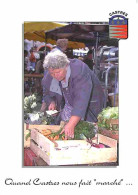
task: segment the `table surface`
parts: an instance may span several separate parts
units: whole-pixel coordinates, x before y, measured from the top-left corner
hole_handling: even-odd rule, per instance
[[[39,78],[43,78],[44,74],[41,74],[36,73],[32,74],[24,74],[24,77],[32,77]]]
[[[48,167],[46,166],[53,167],[93,167],[91,166],[97,167],[95,166],[102,167],[115,167],[119,166],[118,162],[112,162],[108,163],[110,162],[101,163],[87,164],[73,165],[62,165],[58,166],[60,165],[56,166],[57,165],[53,166],[55,165],[49,166],[42,158],[38,157],[35,157],[34,160],[34,166],[43,166]]]

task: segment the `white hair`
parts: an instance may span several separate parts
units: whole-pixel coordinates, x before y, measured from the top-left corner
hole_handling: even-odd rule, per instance
[[[67,47],[68,45],[68,39],[58,39],[56,43],[58,47],[59,46],[61,49]]]
[[[44,69],[52,68],[53,69],[64,68],[68,63],[69,65],[69,61],[67,57],[64,53],[59,50],[56,50],[56,51],[48,53],[49,54],[45,56],[47,57],[45,57],[43,65]]]

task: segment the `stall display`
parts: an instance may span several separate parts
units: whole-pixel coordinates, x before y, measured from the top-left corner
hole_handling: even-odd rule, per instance
[[[36,94],[31,94],[33,95],[27,96],[24,98],[24,122],[27,124],[39,124],[39,125],[41,124],[46,125],[53,124],[55,119],[56,118],[52,115],[57,113],[57,111],[48,111],[44,113],[45,112],[40,112],[41,104],[41,97],[37,96]],[[52,114],[49,113],[54,113]]]
[[[43,48],[45,50],[47,42],[55,45],[57,39],[67,38],[69,42],[68,49],[80,49],[85,48],[88,46],[93,46],[95,52],[93,53],[94,73],[98,76],[104,90],[105,94],[104,110],[99,115],[97,124],[85,121],[80,121],[75,128],[74,138],[69,138],[66,141],[65,133],[61,134],[61,133],[66,123],[62,121],[60,125],[56,125],[55,119],[57,118],[59,113],[55,110],[51,115],[51,111],[40,112],[42,103],[42,90],[40,84],[44,75],[33,72],[27,72],[24,76],[25,80],[24,85],[25,92],[24,105],[24,139],[25,161],[24,166],[32,166],[36,163],[33,162],[33,157],[40,158],[48,165],[92,165],[96,163],[118,163],[118,153],[117,149],[118,135],[119,130],[118,125],[118,107],[113,107],[111,108],[107,107],[108,99],[112,98],[112,106],[116,106],[116,101],[118,78],[118,40],[109,39],[109,25],[104,23],[98,24],[81,24],[69,23],[58,28],[53,28],[50,23],[46,23],[48,29],[45,32],[43,28],[43,37],[39,35],[37,37],[35,32],[29,32],[32,30],[26,30],[29,24],[25,23],[25,38],[31,39],[35,41],[38,37],[43,39],[46,42]],[[104,43],[108,43],[109,47],[103,49],[98,58],[98,48]],[[37,98],[38,98],[37,93],[41,96],[39,104]],[[109,97],[109,93],[114,95],[110,96]],[[81,60],[85,60],[82,57]],[[39,51],[40,53],[44,51]]]
[[[118,142],[119,140],[119,114],[118,107],[108,107],[104,109],[103,110],[98,116],[98,132],[102,134],[117,140]]]
[[[71,141],[71,139],[75,140],[79,140],[83,139],[87,140],[91,139],[95,136],[96,132],[96,127],[91,123],[84,121],[80,121],[75,128],[74,138],[69,138]],[[48,134],[48,138],[51,140],[64,140],[65,138],[65,133],[61,134],[60,134],[64,127],[60,128],[60,130],[54,133],[50,132],[52,133],[49,132]]]
[[[92,143],[88,142],[86,139],[74,140],[59,140],[53,139],[51,140],[47,137],[52,133],[60,132],[58,131],[61,129],[61,125],[29,125],[28,129],[31,129],[30,146],[31,151],[33,151],[36,156],[41,158],[42,159],[49,165],[70,165],[91,164],[109,162],[117,162],[117,141],[115,140],[100,134],[95,134],[95,136],[91,139]],[[25,127],[26,129],[26,124]]]
[[[96,123],[92,123],[85,121],[80,121],[76,127],[75,130],[74,138],[66,140],[65,138],[65,134],[60,134],[64,127],[66,123],[62,121],[60,125],[52,125],[52,121],[48,121],[47,116],[51,118],[53,115],[43,115],[47,124],[45,126],[42,119],[42,113],[36,112],[37,104],[37,99],[35,95],[25,97],[25,102],[24,106],[26,107],[25,112],[29,118],[25,120],[24,129],[24,149],[30,149],[38,158],[40,157],[46,164],[51,165],[71,165],[90,164],[92,165],[96,163],[113,163],[111,162],[117,163],[117,141],[115,137],[109,136],[106,131],[106,134],[103,133],[103,129],[109,132],[111,130],[113,132],[118,131],[118,125],[113,125],[109,124],[109,121],[118,119],[118,108],[106,108],[99,114],[98,119],[98,127]],[[53,113],[55,114],[58,112],[54,111]]]

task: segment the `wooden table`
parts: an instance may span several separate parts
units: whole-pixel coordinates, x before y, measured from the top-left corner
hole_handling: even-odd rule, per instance
[[[43,78],[44,74],[39,74],[36,73],[32,74],[24,74],[24,78]]]

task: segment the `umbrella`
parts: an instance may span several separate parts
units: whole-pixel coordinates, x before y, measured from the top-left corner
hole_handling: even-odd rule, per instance
[[[105,40],[109,39],[109,25],[105,24],[85,24],[71,24],[51,30],[45,33],[46,39],[47,40],[51,39],[54,40],[65,38],[66,38],[70,41],[77,42],[79,42],[87,44],[92,43],[92,44],[96,42],[97,38],[101,40]]]
[[[25,22],[24,25],[24,39],[26,39],[36,41],[45,42],[45,32],[50,32],[51,30],[55,30],[60,27],[66,26],[68,24],[66,23],[50,22]],[[83,43],[81,43],[69,41],[68,46],[69,48],[73,48],[75,49],[80,48],[84,48],[85,46],[85,44]],[[56,45],[56,40],[52,39],[47,39],[46,43],[51,43],[52,45]]]
[[[49,22],[24,22],[24,39],[26,39],[36,41],[44,42],[45,40],[45,32],[50,30],[55,29],[58,27],[64,26],[66,25],[65,23]]]

